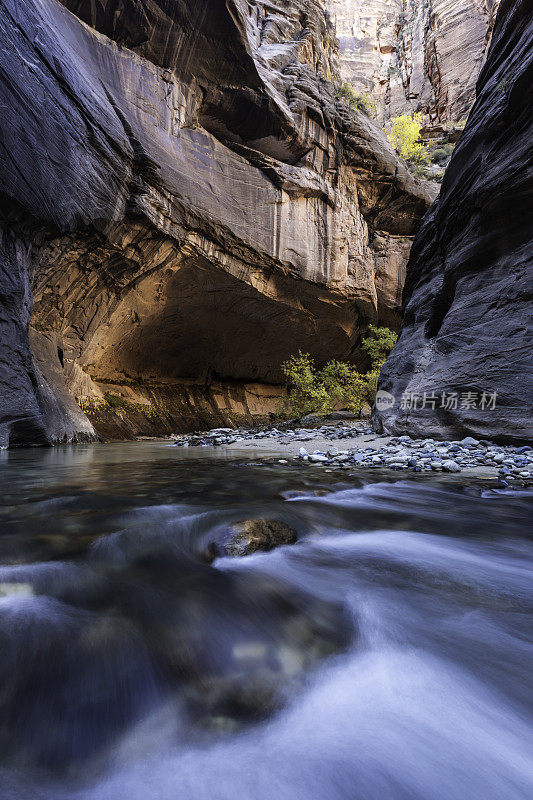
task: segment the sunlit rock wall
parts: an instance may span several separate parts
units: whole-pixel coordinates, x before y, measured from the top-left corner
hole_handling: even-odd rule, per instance
[[[365,92],[374,100],[380,122],[402,113],[423,112],[430,124],[461,121],[466,118],[475,98],[475,84],[485,57],[499,0],[327,0],[327,6],[340,42],[340,69],[343,80],[350,82],[361,92]]]
[[[280,380],[280,362],[300,347],[321,361],[334,357],[358,361],[358,342],[367,324],[382,319],[399,325],[399,302],[409,240],[433,195],[399,163],[384,136],[368,119],[337,102],[331,82],[336,43],[319,0],[294,0],[281,6],[238,0],[179,3],[169,0],[63,0],[0,0],[1,201],[2,255],[0,278],[0,445],[70,440],[95,435],[80,406],[99,428],[108,393],[126,419],[132,402],[138,413],[124,434],[164,432],[232,418],[233,400],[221,416],[216,392],[246,399],[247,385],[262,385],[256,396],[271,398]],[[250,420],[271,410],[271,399],[259,409],[255,402],[237,403],[237,418]],[[198,401],[187,401],[187,384]],[[35,353],[29,347],[29,316]]]

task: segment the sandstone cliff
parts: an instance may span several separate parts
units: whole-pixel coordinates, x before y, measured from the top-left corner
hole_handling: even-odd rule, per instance
[[[326,0],[340,43],[340,66],[342,78],[373,98],[381,122],[401,113],[423,112],[430,124],[461,121],[466,118],[475,98],[475,84],[484,60],[499,0]]]
[[[412,248],[404,297],[404,317],[399,341],[383,370],[379,388],[396,395],[395,407],[377,414],[377,422],[388,431],[453,438],[466,434],[518,441],[531,436],[533,390],[532,369],[533,223],[533,19],[531,0],[502,0],[491,47],[478,84],[478,97],[445,176],[440,197],[426,216]],[[438,394],[436,408],[419,409],[425,395]],[[442,391],[448,396],[444,407],[440,404]],[[490,399],[497,394],[495,408]],[[455,407],[452,393],[459,400]]]
[[[399,302],[410,237],[432,196],[397,160],[380,129],[336,100],[331,82],[331,32],[320,0],[291,0],[280,5],[242,0],[195,0],[194,4],[165,0],[26,0],[0,0],[0,131],[0,444],[40,443],[94,436],[94,429],[73,398],[103,432],[126,434],[166,432],[227,421],[231,415],[243,421],[276,409],[280,361],[300,347],[321,360],[332,357],[356,359],[359,334],[370,320],[399,321]]]

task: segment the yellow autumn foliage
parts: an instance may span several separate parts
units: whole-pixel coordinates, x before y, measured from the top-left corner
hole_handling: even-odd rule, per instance
[[[423,120],[421,114],[417,113],[412,116],[405,114],[393,118],[391,130],[387,135],[392,146],[401,158],[415,163],[419,163],[425,160],[427,155],[427,149],[419,140]]]

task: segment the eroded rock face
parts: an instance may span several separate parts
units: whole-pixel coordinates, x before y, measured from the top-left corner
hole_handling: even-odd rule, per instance
[[[529,0],[504,0],[501,5],[489,55],[480,77],[477,100],[445,176],[440,196],[425,218],[413,245],[407,272],[404,315],[399,341],[383,369],[379,388],[396,395],[396,406],[377,415],[378,422],[388,432],[458,438],[463,434],[518,442],[531,437],[533,385],[531,356],[533,343],[531,309],[533,278],[533,256],[532,252],[533,208],[531,185],[533,156],[533,18]],[[458,407],[442,407],[419,409],[425,395],[444,392],[458,396]],[[418,397],[418,411],[412,408],[413,395]],[[402,408],[401,399],[406,392],[408,408]],[[489,397],[498,394],[494,408]],[[478,398],[475,408],[467,401]]]
[[[384,121],[397,114],[422,112],[431,124],[465,120],[475,99],[475,84],[486,54],[499,0],[326,0],[340,43],[340,64],[342,78],[374,99],[379,120]]]
[[[61,377],[85,410],[100,409],[108,386],[127,403],[150,404],[146,426],[134,424],[131,433],[183,430],[201,406],[203,425],[223,423],[233,412],[248,423],[254,417],[253,400],[237,387],[276,385],[280,362],[300,347],[320,360],[357,357],[357,343],[367,322],[399,320],[399,294],[408,238],[433,197],[397,160],[380,129],[336,101],[331,83],[331,33],[319,0],[291,0],[279,8],[240,0],[199,0],[193,4],[162,0],[27,0],[0,0],[2,143],[0,152],[2,245],[1,274],[0,446],[88,437],[95,432],[59,386]],[[36,351],[31,356],[28,333],[32,292]],[[215,395],[234,393],[221,414]],[[269,388],[258,388],[255,397],[269,396]]]

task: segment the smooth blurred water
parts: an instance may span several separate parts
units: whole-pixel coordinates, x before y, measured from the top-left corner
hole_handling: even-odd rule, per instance
[[[231,460],[225,450],[185,450],[151,442],[0,453],[0,792],[1,800],[253,800],[529,800],[533,797],[532,672],[532,495],[524,490],[506,491],[445,476],[403,480],[375,473],[359,478],[305,468]],[[209,565],[204,557],[208,544],[221,536],[231,521],[258,517],[283,520],[298,530],[299,543],[240,559],[221,558]]]

